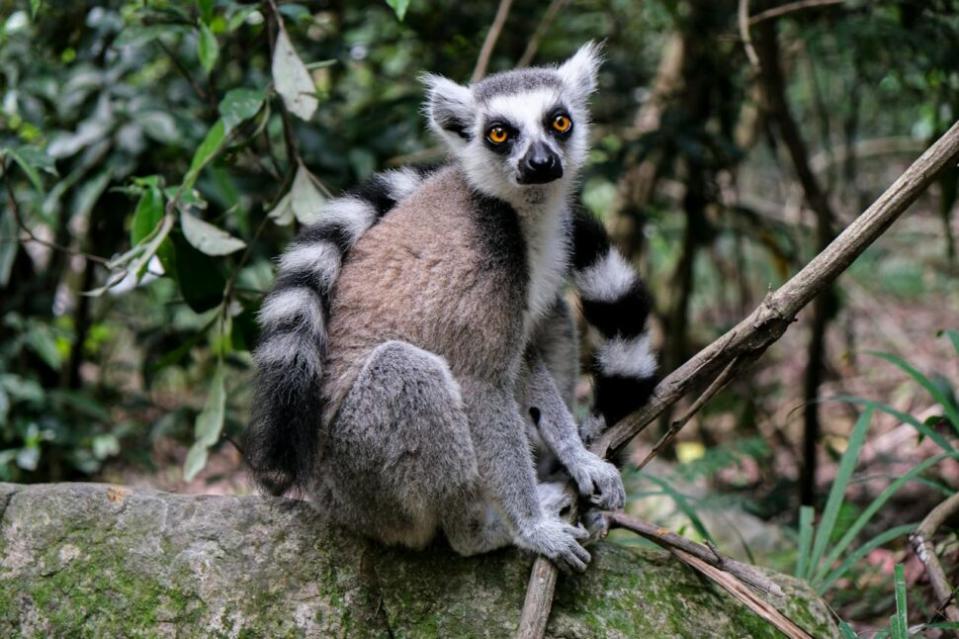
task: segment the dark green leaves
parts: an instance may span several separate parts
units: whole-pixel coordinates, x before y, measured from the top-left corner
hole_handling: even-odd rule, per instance
[[[205,21],[199,24],[198,55],[201,65],[206,72],[210,73],[217,61],[219,54],[219,47],[215,36]]]

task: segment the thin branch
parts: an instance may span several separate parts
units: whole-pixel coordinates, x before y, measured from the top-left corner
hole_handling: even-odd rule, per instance
[[[775,292],[769,294],[760,306],[737,325],[675,370],[657,385],[648,404],[611,427],[590,447],[600,457],[621,448],[692,388],[714,378],[733,360],[744,355],[755,359],[783,335],[797,313],[829,285],[913,203],[943,168],[959,157],[959,121],[920,156],[866,211],[855,220],[824,250]],[[526,598],[527,602],[552,602],[556,581],[556,567],[540,556],[536,561]],[[518,634],[520,639],[539,639],[543,637],[550,610],[548,605],[524,607],[520,628],[539,630],[539,634]]]
[[[749,18],[748,23],[751,27],[763,21],[781,17],[788,14],[810,8],[841,4],[847,0],[797,0],[797,1],[766,10],[759,13]]]
[[[781,287],[768,295],[761,305],[737,325],[670,374],[658,384],[649,403],[608,430],[593,445],[592,449],[602,455],[622,447],[693,387],[713,378],[735,357],[748,353],[757,357],[782,336],[799,311],[828,286],[910,206],[928,186],[940,171],[959,155],[959,121],[916,160],[877,200],[820,253]]]
[[[762,593],[781,597],[786,596],[781,587],[752,566],[721,555],[714,546],[700,544],[672,532],[620,512],[608,514],[609,527],[621,528],[635,533],[670,551],[677,549],[684,551],[717,568],[731,574]]]
[[[773,606],[760,598],[733,575],[718,568],[698,557],[679,549],[671,550],[679,559],[717,584],[759,616],[782,632],[788,639],[815,639],[814,637]]]
[[[7,175],[5,166],[2,174],[8,198],[8,202],[17,227],[20,231],[26,235],[26,238],[20,241],[29,241],[69,255],[79,256],[109,268],[109,259],[67,247],[39,237],[24,223],[19,205]],[[17,241],[15,237],[13,241]]]
[[[727,385],[741,368],[742,358],[736,357],[728,363],[726,367],[681,417],[672,422],[669,429],[654,446],[644,459],[639,463],[636,469],[641,470],[670,444],[678,433],[701,408],[719,391]]]
[[[931,540],[939,528],[951,517],[959,513],[959,493],[956,493],[933,509],[921,523],[917,529],[909,538],[910,544],[914,552],[925,567],[927,575],[937,599],[939,608],[947,619],[951,622],[959,622],[959,608],[955,600],[955,590],[949,582],[938,558]],[[954,630],[953,636],[959,636]]]
[[[760,62],[752,42],[750,30],[751,23],[749,19],[749,0],[739,0],[737,16],[737,21],[741,39],[743,43],[744,49],[751,66],[758,70]]]
[[[507,19],[513,0],[501,0],[492,24],[487,34],[483,44],[475,66],[471,76],[471,83],[474,83],[482,79],[486,74],[490,58]]]
[[[532,35],[527,45],[516,66],[518,68],[529,66],[535,57],[542,39],[549,29],[559,13],[569,2],[569,0],[552,0],[545,12],[541,21]]]

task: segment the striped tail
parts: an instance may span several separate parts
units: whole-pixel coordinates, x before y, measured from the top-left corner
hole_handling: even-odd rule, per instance
[[[322,404],[320,392],[327,341],[326,325],[329,315],[330,296],[345,257],[361,236],[401,200],[418,188],[429,172],[407,168],[377,174],[362,188],[325,203],[319,222],[302,230],[280,258],[276,283],[265,299],[259,314],[261,337],[254,354],[256,368],[252,417],[244,439],[244,450],[255,479],[263,489],[275,495],[283,494],[292,487],[304,488],[317,460],[317,437]]]
[[[592,361],[594,388],[593,420],[587,420],[581,435],[588,441],[647,402],[656,384],[657,361],[651,347],[646,321],[652,306],[652,300],[642,280],[634,269],[610,243],[606,230],[600,222],[585,212],[578,212],[574,219],[573,280],[578,291],[586,321],[598,330],[603,338]]]

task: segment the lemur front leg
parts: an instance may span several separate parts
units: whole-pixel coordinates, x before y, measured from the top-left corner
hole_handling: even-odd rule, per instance
[[[554,454],[576,484],[578,492],[592,504],[604,510],[614,510],[622,508],[625,502],[625,491],[621,476],[617,468],[586,449],[574,419],[563,400],[553,378],[539,354],[533,354],[528,364],[525,405],[529,407],[530,416],[537,427],[540,437]]]
[[[564,570],[584,571],[591,555],[578,543],[590,536],[585,529],[571,525],[543,511],[524,423],[511,388],[483,380],[467,379],[461,381],[481,480],[489,496],[496,502],[513,534],[516,545],[548,557]]]

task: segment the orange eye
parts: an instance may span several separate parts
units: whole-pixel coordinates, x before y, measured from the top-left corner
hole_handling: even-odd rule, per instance
[[[508,139],[509,135],[507,131],[503,127],[495,126],[490,129],[487,134],[487,137],[489,141],[495,144],[502,144]]]
[[[552,122],[552,126],[554,130],[560,133],[566,133],[572,128],[572,120],[567,115],[557,115]]]

